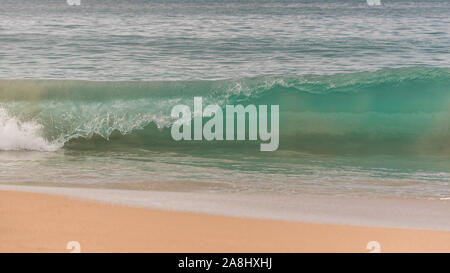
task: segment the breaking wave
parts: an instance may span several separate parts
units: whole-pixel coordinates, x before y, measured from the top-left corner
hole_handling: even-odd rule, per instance
[[[145,148],[180,146],[172,140],[169,133],[172,122],[170,115],[172,107],[177,104],[193,105],[193,96],[202,96],[205,104],[276,104],[280,105],[280,149],[290,149],[315,153],[450,153],[450,70],[446,68],[413,67],[409,68],[385,69],[377,71],[329,75],[275,76],[214,81],[101,82],[62,80],[0,80],[0,150],[29,150],[52,151],[62,147],[70,149],[95,149],[101,146],[141,146]]]

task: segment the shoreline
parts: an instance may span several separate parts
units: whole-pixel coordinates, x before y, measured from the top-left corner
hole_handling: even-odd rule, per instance
[[[0,190],[33,192],[63,196],[83,200],[109,204],[161,210],[189,212],[225,216],[315,223],[379,227],[425,229],[450,231],[450,219],[447,214],[450,209],[450,200],[435,200],[396,198],[377,198],[349,197],[305,194],[291,195],[259,193],[240,193],[155,191],[62,187],[12,185],[0,184]]]
[[[450,252],[450,231],[396,228],[310,223],[304,222],[215,215],[203,213],[155,209],[91,201],[73,197],[53,194],[8,190],[0,189],[0,252],[70,252],[65,248],[69,241],[78,241],[81,246],[81,252],[370,252],[366,248],[370,241],[380,242],[381,252]]]

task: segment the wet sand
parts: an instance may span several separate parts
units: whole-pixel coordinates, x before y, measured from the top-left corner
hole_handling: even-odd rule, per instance
[[[0,194],[0,252],[70,252],[66,248],[68,241],[79,241],[82,252],[370,252],[366,248],[369,241],[378,241],[382,252],[450,252],[450,231],[351,226],[345,225],[307,223],[303,222],[236,217],[187,212],[141,208],[95,202],[54,195],[2,190]]]

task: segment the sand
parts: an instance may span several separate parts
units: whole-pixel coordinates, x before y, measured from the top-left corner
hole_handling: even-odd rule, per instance
[[[69,241],[80,242],[81,252],[370,252],[366,248],[369,241],[378,241],[382,252],[450,252],[450,231],[371,227],[308,223],[300,222],[234,217],[185,212],[158,210],[100,203],[47,194],[10,191],[0,191],[0,252],[70,252],[66,248]]]

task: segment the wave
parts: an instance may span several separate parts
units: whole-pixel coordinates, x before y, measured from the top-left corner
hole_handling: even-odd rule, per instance
[[[47,151],[55,151],[61,147],[55,143],[50,143],[41,136],[42,125],[32,122],[19,122],[16,118],[9,116],[5,109],[0,108],[0,150],[5,151],[30,150]]]
[[[111,146],[132,146],[149,148],[202,146],[206,143],[175,143],[170,136],[169,129],[173,121],[170,117],[171,108],[177,104],[193,105],[193,96],[203,96],[203,105],[216,104],[223,106],[227,104],[280,104],[280,149],[291,149],[307,152],[330,153],[400,153],[450,153],[450,68],[413,67],[409,68],[384,69],[377,71],[327,75],[275,76],[213,81],[104,82],[66,80],[0,80],[0,150],[18,150],[22,149],[53,150],[62,147],[69,149],[94,149]],[[237,147],[235,143],[214,143],[220,146]],[[249,141],[237,146],[252,146]],[[204,145],[207,149],[211,148],[210,144]]]

